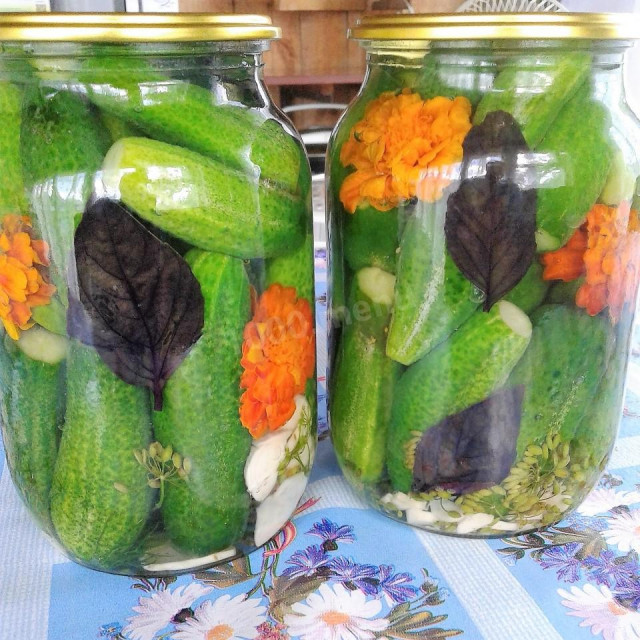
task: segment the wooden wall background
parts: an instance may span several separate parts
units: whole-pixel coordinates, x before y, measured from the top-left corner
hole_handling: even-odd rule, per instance
[[[273,23],[282,28],[282,39],[273,43],[264,57],[267,83],[275,101],[282,106],[310,102],[333,102],[348,103],[355,94],[363,76],[365,67],[365,55],[357,43],[346,40],[347,29],[366,11],[400,11],[406,9],[406,3],[402,0],[180,0],[180,12],[258,13],[271,16]],[[453,12],[464,0],[408,0],[416,12]],[[292,117],[299,130],[315,126],[330,126],[335,119],[335,112],[318,116],[299,111]]]

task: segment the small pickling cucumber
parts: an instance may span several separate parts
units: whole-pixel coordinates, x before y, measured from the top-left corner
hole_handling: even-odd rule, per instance
[[[444,216],[447,201],[443,199],[434,204],[422,203],[407,222],[400,243],[394,305],[387,344],[387,356],[407,366],[418,360],[448,337],[473,314],[480,302],[473,285],[464,277],[446,251],[444,239]]]
[[[51,493],[51,515],[57,536],[68,552],[82,563],[97,569],[117,570],[131,547],[135,544],[143,530],[151,511],[154,491],[148,485],[147,471],[136,459],[133,451],[148,448],[152,438],[149,395],[144,389],[130,385],[120,379],[105,365],[96,350],[72,340],[67,361],[67,402],[64,427],[54,472]]]
[[[548,434],[560,434],[562,441],[569,442],[573,437],[579,423],[592,406],[593,398],[602,378],[607,357],[613,343],[611,326],[607,319],[599,316],[591,317],[582,310],[559,305],[544,305],[532,315],[533,329],[531,341],[524,356],[510,376],[509,384],[525,386],[520,430],[517,443],[517,455],[521,455],[529,444],[541,444]]]
[[[17,86],[3,80],[0,85],[0,217],[9,214],[23,214],[27,212],[27,204],[24,193],[24,186],[20,156],[20,136],[23,90]]]
[[[174,451],[190,461],[190,470],[185,478],[168,484],[162,507],[162,514],[167,534],[174,546],[191,553],[205,555],[225,548],[242,538],[249,514],[249,498],[244,482],[244,466],[251,447],[251,436],[239,420],[239,409],[242,344],[244,327],[250,316],[250,294],[249,283],[242,261],[232,257],[192,249],[185,257],[200,284],[205,303],[205,319],[202,336],[165,385],[163,411],[154,412],[153,419],[156,436],[165,447],[171,445]]]
[[[126,120],[106,112],[99,112],[99,118],[103,126],[109,135],[112,144],[121,138],[132,137],[144,137],[144,132],[140,129]]]
[[[582,51],[566,52],[560,54],[544,53],[513,58],[508,61],[506,66],[496,77],[491,90],[484,95],[477,108],[474,117],[474,124],[481,124],[489,113],[500,110],[508,112],[516,119],[529,146],[535,148],[543,138],[564,104],[571,99],[587,78],[591,68],[592,58],[590,53]],[[582,154],[577,154],[580,159],[584,159]]]
[[[51,521],[49,509],[51,485],[59,438],[64,418],[64,362],[67,350],[67,339],[37,327],[33,327],[21,333],[17,342],[5,334],[0,340],[0,422],[5,450],[13,480],[19,494],[39,522],[46,530],[51,531]]]
[[[614,152],[609,134],[610,116],[605,106],[591,98],[591,87],[587,82],[564,107],[536,149],[536,153],[549,155],[549,166],[544,169],[561,177],[562,183],[557,185],[550,183],[537,190],[537,228],[536,237],[539,251],[554,250],[565,244],[596,202],[607,180]]]
[[[345,213],[344,218],[344,257],[352,270],[357,271],[364,267],[377,267],[392,274],[396,273],[396,265],[399,230],[398,217],[399,213],[397,208],[386,211],[380,211],[370,206],[358,207],[353,214]]]
[[[534,261],[520,282],[503,298],[521,308],[525,313],[529,314],[542,304],[549,289],[549,282],[542,279],[543,271],[542,265],[538,262]]]
[[[314,301],[314,262],[313,233],[308,232],[304,243],[292,252],[265,261],[265,288],[275,283],[290,287],[295,287],[298,298],[305,298],[313,307]]]
[[[106,112],[130,122],[152,137],[173,144],[183,146],[215,159],[248,175],[254,175],[294,192],[298,184],[301,158],[298,143],[276,120],[268,119],[257,109],[251,109],[236,103],[216,104],[216,94],[208,89],[189,82],[172,78],[154,69],[136,53],[129,56],[115,55],[95,55],[87,57],[78,76],[89,99]]]
[[[306,205],[304,200],[263,181],[251,178],[201,154],[176,146],[145,138],[124,138],[115,143],[108,152],[103,165],[103,180],[107,195],[120,200],[132,209],[142,218],[160,229],[201,248],[243,258],[271,257],[284,254],[303,244],[306,226]]]
[[[459,412],[485,399],[504,384],[511,371],[526,350],[531,336],[531,324],[528,317],[514,305],[502,299],[487,313],[478,310],[448,339],[406,370],[395,387],[387,448],[387,465],[393,489],[405,492],[411,490],[416,446],[423,433],[446,417]]]
[[[72,253],[76,216],[82,213],[92,188],[94,173],[101,165],[109,146],[109,138],[93,110],[92,105],[73,93],[66,91],[56,91],[45,88],[33,88],[28,92],[24,107],[21,135],[21,151],[24,180],[39,232],[49,246],[51,261],[50,275],[62,304],[67,306],[67,266]]]
[[[330,398],[331,438],[338,457],[343,465],[362,483],[374,482],[382,475],[386,454],[386,442],[394,384],[402,367],[385,355],[386,334],[391,306],[393,302],[394,276],[376,267],[365,267],[356,273],[350,298],[351,321],[344,326]]]
[[[602,203],[608,206],[618,206],[621,202],[626,201],[631,202],[634,196],[636,184],[637,176],[634,176],[628,167],[624,156],[622,152],[618,150],[614,154],[607,179],[598,200]]]
[[[576,296],[579,288],[583,285],[585,280],[583,276],[579,278],[568,282],[558,281],[552,284],[548,292],[545,303],[550,304],[563,304],[572,306],[576,306]]]

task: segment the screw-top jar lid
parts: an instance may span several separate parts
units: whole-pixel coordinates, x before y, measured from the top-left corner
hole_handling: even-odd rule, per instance
[[[137,13],[133,14],[111,13],[0,13],[0,41],[79,42],[186,42],[268,40],[281,38],[281,29],[272,25],[270,17],[256,15],[232,14],[159,14]]]
[[[458,13],[454,14],[389,14],[364,16],[349,32],[349,37],[359,40],[383,40],[406,41],[443,40],[556,39],[631,39],[640,38],[640,16],[631,14],[569,13]]]

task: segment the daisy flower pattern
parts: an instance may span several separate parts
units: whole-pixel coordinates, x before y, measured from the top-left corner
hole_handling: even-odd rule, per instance
[[[196,600],[211,592],[213,588],[203,586],[197,583],[192,583],[186,586],[178,587],[174,590],[166,589],[155,591],[148,597],[141,597],[137,606],[132,607],[137,614],[128,618],[127,624],[122,631],[124,636],[133,640],[152,640],[157,633],[169,625],[177,614],[186,609],[190,608]]]
[[[607,543],[611,545],[615,545],[621,552],[625,553],[632,550],[636,552],[640,553],[640,508],[632,511],[618,514],[611,519],[607,520],[608,528],[602,532]]]
[[[640,613],[627,608],[618,603],[607,586],[601,584],[599,588],[591,584],[586,584],[582,589],[574,585],[569,592],[558,588],[558,593],[562,598],[562,604],[572,610],[567,614],[581,618],[580,627],[589,627],[593,635],[602,634],[603,640],[637,640],[640,636]]]
[[[640,502],[640,492],[634,491],[616,491],[612,488],[597,488],[590,492],[590,493],[578,508],[577,512],[586,516],[593,516],[607,512],[619,506],[628,506]]]
[[[261,604],[261,600],[256,598],[245,600],[242,594],[233,598],[226,594],[213,601],[205,601],[201,606],[197,608],[192,617],[176,626],[176,632],[171,636],[175,640],[253,640],[259,637],[260,632],[259,628],[265,621],[266,607]]]
[[[376,618],[383,606],[379,600],[368,600],[362,591],[350,591],[340,584],[336,584],[332,588],[323,583],[318,591],[309,595],[305,602],[297,602],[291,607],[294,613],[285,615],[284,621],[290,636],[307,640],[373,640],[378,632],[384,631],[389,625],[389,621],[384,617]]]

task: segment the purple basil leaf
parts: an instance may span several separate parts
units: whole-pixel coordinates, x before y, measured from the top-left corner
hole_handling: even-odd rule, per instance
[[[484,120],[481,124],[473,126],[466,136],[463,143],[462,177],[473,177],[471,168],[478,169],[485,166],[490,162],[498,160],[506,167],[506,172],[511,176],[517,167],[519,154],[530,150],[517,122],[512,115],[504,111],[495,111],[487,114]]]
[[[103,360],[116,375],[129,384],[146,387],[153,392],[156,410],[162,409],[162,391],[167,380],[201,335],[204,319],[204,302],[199,283],[183,258],[149,231],[121,204],[113,200],[99,199],[90,202],[75,232],[75,254],[77,269],[77,287],[71,286],[67,322],[69,335],[95,348]]]
[[[440,486],[463,493],[498,484],[507,476],[515,460],[517,438],[519,434],[524,386],[520,385],[498,391],[484,401],[470,407],[459,413],[449,416],[426,431],[417,446],[413,470],[413,491],[426,491],[435,486]]]
[[[529,268],[535,256],[536,205],[537,199],[535,190],[524,190],[505,177],[505,166],[500,162],[488,164],[486,176],[463,180],[458,190],[448,198],[445,226],[447,248],[454,262],[466,278],[485,293],[484,311],[488,311],[499,300],[518,284]]]

